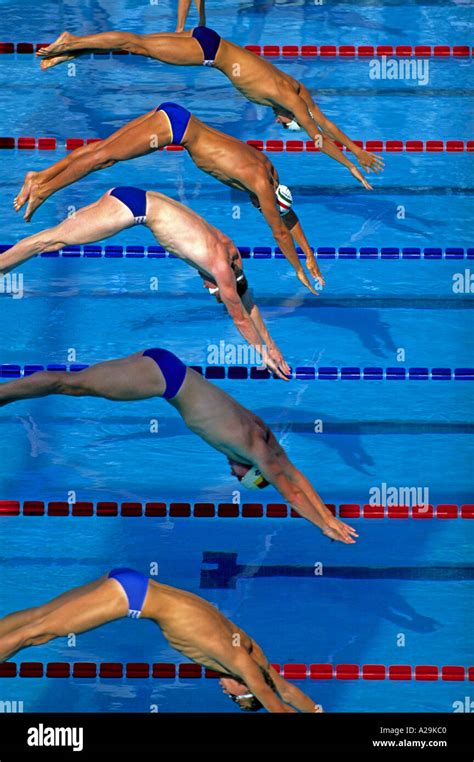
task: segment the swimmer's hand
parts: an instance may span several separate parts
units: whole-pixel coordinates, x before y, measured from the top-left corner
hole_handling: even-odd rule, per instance
[[[291,370],[278,347],[275,345],[271,345],[267,344],[267,349],[271,359],[275,362],[277,366],[286,376],[291,377]]]
[[[300,282],[307,288],[316,296],[320,295],[318,293],[311,284],[306,274],[302,268],[301,269],[296,271],[297,276]]]
[[[365,188],[369,190],[373,190],[372,186],[368,183],[366,179],[355,165],[350,165],[349,170],[355,179],[357,179]]]
[[[326,520],[324,526],[321,528],[324,535],[325,535],[331,539],[339,541],[345,544],[355,544],[356,540],[353,538],[359,536],[355,529],[336,518],[332,516]]]
[[[370,172],[378,173],[384,170],[384,158],[374,153],[368,152],[362,149],[358,149],[360,150],[355,154],[357,159],[359,163],[365,171]]]
[[[262,351],[262,361],[269,371],[273,373],[282,380],[286,381],[290,381],[290,369],[279,352],[279,350],[265,350]]]
[[[325,287],[325,280],[317,264],[317,263],[313,253],[306,255],[306,264],[309,271],[312,277],[316,279],[319,283],[321,287]]]

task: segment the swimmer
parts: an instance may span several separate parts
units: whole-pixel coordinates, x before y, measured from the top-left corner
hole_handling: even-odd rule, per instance
[[[271,484],[296,511],[330,538],[348,544],[353,544],[357,535],[355,529],[336,518],[325,505],[309,481],[291,462],[268,426],[257,416],[242,406],[230,395],[195,371],[166,349],[154,348],[135,353],[125,358],[98,363],[78,372],[44,371],[0,384],[0,407],[21,400],[61,394],[77,397],[92,396],[117,401],[131,401],[162,397],[178,411],[188,428],[225,456],[231,467],[231,472],[246,489],[259,490]]]
[[[257,711],[263,708],[270,712],[323,712],[322,708],[298,688],[281,677],[273,667],[256,641],[226,617],[208,601],[190,592],[157,582],[132,569],[116,568],[100,578],[61,594],[46,604],[15,612],[0,619],[0,662],[6,661],[14,654],[27,647],[44,644],[73,632],[77,635],[125,617],[151,620],[159,627],[170,646],[189,659],[220,674],[220,684],[222,689],[242,711]]]
[[[89,243],[108,238],[131,226],[139,224],[149,228],[159,243],[197,270],[203,278],[219,291],[220,298],[243,338],[259,352],[265,365],[282,379],[288,380],[290,369],[268,331],[261,315],[252,298],[244,272],[239,250],[229,238],[186,206],[160,193],[127,186],[111,189],[96,202],[78,211],[58,225],[24,239],[0,255],[0,276],[41,252],[59,250],[65,246]]]
[[[178,0],[178,11],[177,18],[176,33],[183,32],[190,9],[191,4],[191,0]],[[199,26],[206,26],[205,0],[195,0],[195,4],[199,15]]]
[[[106,139],[79,148],[43,171],[27,173],[22,189],[13,202],[16,212],[28,201],[24,219],[30,221],[34,212],[49,196],[94,171],[107,168],[119,162],[150,154],[162,147],[172,144],[181,145],[186,149],[197,167],[230,187],[246,192],[253,204],[259,208],[270,227],[276,242],[294,269],[298,278],[313,294],[317,295],[306,274],[297,253],[293,237],[303,251],[310,274],[324,286],[324,280],[297,216],[292,208],[292,196],[288,188],[280,183],[277,171],[265,154],[239,140],[212,128],[200,121],[186,109],[176,103],[166,102],[146,114],[130,122]]]
[[[289,130],[304,130],[322,151],[339,161],[337,154],[341,153],[332,141],[337,141],[353,154],[365,172],[379,173],[383,169],[384,161],[380,156],[361,149],[321,111],[304,85],[263,58],[242,47],[222,38],[217,32],[204,26],[199,26],[194,29],[175,33],[164,33],[143,35],[116,31],[76,37],[64,31],[51,45],[39,50],[36,55],[42,58],[41,68],[46,69],[85,53],[120,50],[152,58],[164,63],[185,66],[200,65],[209,66],[221,71],[249,101],[272,108],[277,122]],[[353,164],[347,160],[342,162],[367,189],[373,189]]]

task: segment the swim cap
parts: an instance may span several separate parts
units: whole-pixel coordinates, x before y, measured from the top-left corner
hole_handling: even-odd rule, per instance
[[[264,488],[269,485],[269,484],[263,476],[260,471],[256,466],[252,466],[240,480],[241,484],[248,489],[260,489]]]
[[[284,123],[284,128],[287,129],[291,131],[301,131],[301,127],[297,121],[293,118],[292,120],[285,124]]]
[[[292,194],[290,190],[287,186],[280,184],[277,188],[275,192],[279,209],[280,215],[284,215],[288,213],[291,208],[293,203],[293,199]]]

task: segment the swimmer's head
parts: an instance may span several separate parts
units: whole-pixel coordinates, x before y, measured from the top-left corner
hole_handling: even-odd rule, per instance
[[[251,466],[229,459],[228,460],[231,467],[231,474],[236,477],[245,488],[254,490],[258,489],[262,489],[269,486],[269,482],[264,478],[259,469],[255,466]]]
[[[280,108],[274,108],[275,119],[277,123],[281,125],[285,129],[292,131],[299,131],[302,129],[298,122],[295,119],[292,113],[284,109]]]
[[[203,278],[203,287],[208,290],[209,294],[215,298],[218,303],[223,304],[222,300],[220,296],[220,292],[218,286],[214,283]]]
[[[238,676],[225,675],[219,681],[223,691],[232,701],[238,705],[241,711],[252,712],[258,711],[264,707],[259,699],[254,695],[250,691],[246,684],[242,682]],[[277,692],[275,685],[267,670],[258,665],[265,682],[276,694]]]
[[[219,681],[220,685],[224,693],[238,706],[241,711],[250,712],[256,712],[263,708],[263,706],[259,700],[250,692],[248,687],[238,678],[224,676]]]

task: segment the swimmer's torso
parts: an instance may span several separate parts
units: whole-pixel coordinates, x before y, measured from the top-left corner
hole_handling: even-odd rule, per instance
[[[186,206],[157,192],[147,190],[147,224],[157,239],[165,249],[175,254],[196,268],[212,274],[213,262],[217,256],[223,257],[222,248],[217,245],[221,243],[230,243],[229,239]]]
[[[221,651],[236,647],[238,644],[247,651],[251,650],[252,641],[246,633],[225,617],[213,606],[203,599],[189,592],[151,581],[149,585],[149,593],[147,597],[146,608],[143,613],[147,617],[154,619],[159,626],[171,646],[192,660],[210,668],[221,672],[225,671],[223,664],[211,655],[214,649]]]
[[[190,429],[216,449],[231,459],[247,464],[252,465],[249,455],[252,448],[253,441],[259,426],[259,419],[251,412],[242,406],[232,397],[215,385],[210,384],[197,373],[189,369],[186,378],[179,394],[170,402],[178,409],[186,424]]]
[[[227,76],[235,87],[249,100],[265,106],[274,106],[279,104],[279,93],[285,86],[297,91],[299,83],[286,73],[278,69],[269,62],[253,53],[238,46],[227,40],[222,40],[214,66]]]
[[[184,144],[196,166],[230,187],[249,192],[253,191],[255,180],[262,177],[266,178],[273,184],[273,166],[266,156],[239,140],[216,130],[201,122],[192,116],[186,133]]]

